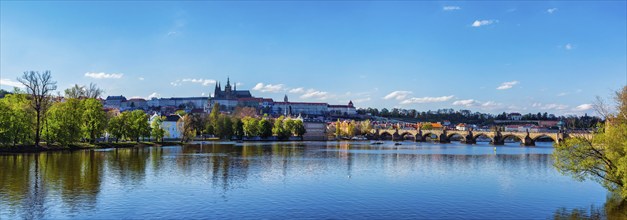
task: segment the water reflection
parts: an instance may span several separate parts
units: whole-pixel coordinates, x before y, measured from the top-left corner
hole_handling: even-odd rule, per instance
[[[593,220],[608,219],[627,219],[627,202],[622,199],[616,195],[609,195],[605,203],[602,207],[597,207],[593,205],[589,208],[576,208],[572,209],[564,208],[563,207],[556,210],[553,216],[554,219],[589,219]]]
[[[399,218],[469,216],[475,218],[490,218],[527,209],[512,217],[546,217],[565,213],[573,208],[568,192],[559,190],[559,183],[581,188],[578,183],[558,175],[551,166],[550,148],[526,148],[506,146],[494,151],[491,146],[452,144],[445,145],[407,142],[399,147],[389,143],[382,145],[348,142],[314,142],[308,143],[289,142],[285,143],[217,143],[206,145],[175,146],[9,155],[0,155],[0,217],[33,219],[68,217],[127,218],[137,214],[147,218],[169,216],[177,218],[212,216],[217,218],[260,217],[278,217],[349,218],[362,216]],[[584,196],[576,204],[588,204],[596,202]],[[497,207],[499,211],[484,212],[480,209],[488,206]],[[204,212],[207,203],[220,212]],[[557,199],[544,201],[541,194],[553,195]],[[291,207],[300,212],[286,212],[280,208]],[[460,209],[442,211],[447,206],[456,206]],[[323,213],[345,213],[344,215],[323,215]],[[236,207],[249,207],[246,212]],[[206,214],[192,217],[194,213]]]

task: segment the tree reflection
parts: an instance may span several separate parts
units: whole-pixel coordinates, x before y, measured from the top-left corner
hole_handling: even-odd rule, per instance
[[[97,196],[100,190],[103,167],[102,153],[89,151],[63,153],[54,152],[35,154],[23,154],[0,157],[0,167],[6,168],[0,173],[0,203],[8,205],[14,215],[21,215],[26,219],[43,218],[46,210],[45,204],[48,196],[59,196],[62,202],[68,207],[71,212],[75,212],[95,208]]]
[[[627,219],[627,202],[623,200],[617,195],[609,195],[603,207],[599,207],[591,206],[590,209],[581,208],[573,209],[569,210],[565,208],[560,208],[555,211],[553,217],[555,219],[563,220],[570,219],[589,219],[593,220],[602,219]]]

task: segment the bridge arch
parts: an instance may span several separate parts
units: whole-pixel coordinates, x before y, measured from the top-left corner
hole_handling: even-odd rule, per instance
[[[547,138],[552,140],[552,142],[556,142],[556,141],[555,137],[553,137],[547,134],[542,134],[538,135],[531,139],[535,142],[540,139],[544,139]]]
[[[467,141],[466,140],[466,136],[468,135],[464,135],[459,133],[448,133],[447,135],[447,139],[451,140],[454,136],[456,136],[460,137],[460,141],[463,142]]]
[[[385,140],[392,140],[394,136],[392,136],[394,135],[386,131],[384,131],[379,134],[379,138]]]
[[[440,140],[439,139],[439,135],[435,133],[431,132],[427,132],[422,135],[424,141],[425,140],[426,141],[428,137],[430,141]],[[434,137],[435,135],[435,139]]]
[[[493,142],[494,140],[495,139],[487,134],[483,133],[476,133],[478,134],[474,134],[473,138],[476,143],[478,139],[478,138],[483,137],[484,137],[490,140],[489,142]]]
[[[415,142],[416,138],[416,134],[409,132],[405,131],[407,132],[402,132],[400,135],[401,140],[414,140]]]
[[[504,141],[509,138],[513,138],[515,141],[516,142],[520,142],[524,141],[524,138],[526,137],[521,137],[517,135],[513,134],[504,134],[502,137],[502,141]]]

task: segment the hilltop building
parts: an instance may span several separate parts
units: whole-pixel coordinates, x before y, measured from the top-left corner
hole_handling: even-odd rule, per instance
[[[210,98],[208,109],[209,107],[209,111],[213,105],[217,103],[220,105],[221,111],[227,111],[229,112],[234,110],[240,103],[240,98],[242,102],[246,102],[247,100],[254,99],[251,94],[249,90],[242,90],[238,91],[235,84],[232,89],[230,82],[231,79],[227,78],[227,83],[223,91],[220,84],[220,82],[216,83],[213,96],[214,97]],[[249,102],[248,105],[252,105]],[[249,107],[254,107],[253,105]]]
[[[284,97],[282,102],[276,102],[270,98],[253,97],[249,90],[237,90],[235,85],[232,87],[230,83],[230,79],[227,78],[227,83],[223,90],[219,82],[216,85],[213,97],[210,98],[209,105],[207,108],[210,111],[213,105],[217,103],[220,105],[220,111],[229,112],[233,111],[238,107],[252,107],[260,110],[260,112],[272,115],[298,115],[321,116],[325,115],[344,116],[348,116],[357,114],[356,109],[351,101],[346,105],[329,105],[328,103],[316,102],[290,102],[286,94]]]

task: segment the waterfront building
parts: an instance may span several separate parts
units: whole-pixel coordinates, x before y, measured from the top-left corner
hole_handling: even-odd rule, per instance
[[[177,122],[181,119],[181,116],[174,114],[170,115],[168,115],[162,123],[161,128],[165,130],[164,140],[165,139],[178,139],[182,137],[181,129],[177,126]],[[155,120],[156,117],[160,117],[160,115],[156,113],[154,113],[149,119],[149,124],[152,124],[153,120]]]
[[[357,113],[352,101],[349,101],[348,105],[328,105],[328,110],[331,115],[345,116],[358,114]]]
[[[327,124],[323,122],[305,121],[304,120],[304,125],[306,132],[303,136],[303,140],[308,141],[326,141],[327,139]]]
[[[455,126],[456,130],[462,131],[466,131],[470,129],[469,128],[466,124],[462,123],[458,124],[456,127]]]

